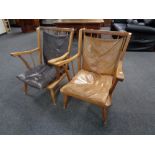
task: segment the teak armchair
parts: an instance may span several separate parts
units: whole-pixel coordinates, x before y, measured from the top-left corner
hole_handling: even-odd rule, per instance
[[[38,47],[27,51],[15,52],[11,52],[11,56],[20,58],[20,59],[26,67],[27,71],[17,76],[17,78],[23,82],[24,82],[24,88],[25,94],[27,94],[28,88],[28,86],[34,87],[40,89],[47,88],[50,92],[52,99],[52,100],[55,105],[55,91],[57,87],[58,84],[63,80],[66,75],[64,68],[66,71],[70,68],[62,67],[57,67],[53,65],[48,64],[48,61],[53,62],[59,62],[60,60],[64,60],[70,56],[71,48],[73,39],[74,29],[70,28],[45,27],[39,27],[36,29],[37,35],[37,41]],[[23,56],[27,56],[28,55],[31,57],[28,59]],[[34,58],[34,53],[38,56]],[[35,60],[37,61],[37,65],[35,64]],[[31,65],[30,63],[29,61],[31,61]]]
[[[76,59],[78,60],[78,73],[73,77],[71,81],[62,87],[60,91],[64,94],[64,107],[67,107],[68,100],[68,96],[70,96],[83,100],[101,107],[102,110],[103,122],[106,123],[107,117],[107,110],[111,103],[112,94],[118,81],[124,81],[124,76],[123,72],[122,67],[123,58],[127,48],[131,35],[130,33],[126,32],[105,31],[101,30],[85,29],[81,29],[79,33],[78,50],[77,54],[69,58],[69,59],[53,63],[54,65],[58,66],[62,66],[71,62]]]

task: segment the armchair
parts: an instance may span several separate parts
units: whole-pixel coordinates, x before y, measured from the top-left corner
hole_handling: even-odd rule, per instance
[[[124,55],[126,51],[131,35],[131,33],[125,32],[108,31],[88,29],[81,29],[79,33],[78,47],[78,51],[76,55],[68,59],[53,63],[52,64],[60,67],[73,61],[76,59],[78,60],[78,72],[67,84],[62,87],[60,91],[64,94],[64,107],[67,108],[68,101],[68,97],[71,96],[88,102],[99,106],[102,110],[103,121],[106,125],[107,117],[107,111],[111,104],[112,94],[118,81],[124,81],[124,74],[122,68],[122,64]],[[113,36],[116,36],[114,40]]]
[[[52,62],[57,62],[61,60],[64,60],[70,56],[72,43],[73,39],[74,29],[70,28],[66,28],[46,27],[39,27],[36,29],[37,35],[37,40],[38,46],[37,48],[26,51],[14,52],[10,53],[11,56],[19,58],[23,63],[27,69],[27,71],[17,76],[17,77],[20,81],[24,82],[24,91],[27,95],[28,87],[29,86],[36,88],[41,89],[47,88],[50,92],[52,99],[52,100],[55,105],[55,91],[58,84],[64,79],[65,75],[66,75],[64,70],[63,67],[57,67],[53,65],[48,64],[49,59]],[[26,59],[25,56],[30,56],[30,59]],[[35,53],[37,54],[37,57],[33,58]],[[36,65],[36,61],[37,59],[37,63]],[[30,62],[31,59],[31,64]]]

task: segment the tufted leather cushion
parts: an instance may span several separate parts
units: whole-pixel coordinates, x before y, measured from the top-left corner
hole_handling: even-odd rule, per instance
[[[155,27],[155,19],[154,19],[149,22],[149,26],[154,27]]]
[[[100,106],[110,106],[111,104],[109,95],[109,91],[112,85],[112,81],[113,77],[108,75],[102,75],[91,72],[89,72],[84,70],[80,70],[74,78],[67,84],[61,88],[61,92],[69,96],[73,96],[73,97],[88,101],[88,102],[96,104]]]
[[[155,19],[144,19],[145,25],[148,26],[155,27]]]
[[[54,80],[55,80],[56,76],[56,72],[55,67],[46,65],[39,65],[35,67],[34,68],[29,70],[24,73],[21,74],[17,76],[18,79],[24,82],[33,87],[41,89],[47,87],[48,84]]]
[[[59,57],[66,53],[68,50],[69,39],[69,35],[64,34],[62,35],[58,35],[45,32],[43,32],[43,51],[44,61],[47,65],[48,61],[48,60]]]
[[[127,24],[127,19],[114,19],[114,23],[122,23]]]
[[[138,20],[134,19],[127,19],[127,23],[130,24],[137,24],[138,26]]]
[[[126,31],[131,32],[135,32],[148,33],[155,34],[155,29],[153,27],[147,26],[140,26],[131,24],[127,24]]]

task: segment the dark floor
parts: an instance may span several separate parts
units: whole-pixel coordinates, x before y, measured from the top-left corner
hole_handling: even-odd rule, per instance
[[[28,33],[24,34],[18,31],[20,29],[14,29],[14,33],[0,36],[0,134],[155,134],[155,52],[128,52],[126,56],[124,67],[125,75],[126,78],[124,82],[118,84],[113,96],[112,105],[109,111],[108,123],[106,127],[103,127],[101,114],[99,109],[95,106],[76,99],[70,98],[69,105],[67,110],[63,110],[63,98],[60,93],[57,97],[57,106],[52,105],[49,94],[46,90],[41,91],[34,89],[30,89],[30,96],[26,96],[22,91],[22,83],[16,79],[16,75],[23,71],[23,66],[20,61],[9,56],[10,51],[30,49],[31,48],[36,47],[36,33]],[[75,51],[77,44],[76,40],[74,43],[74,51]]]

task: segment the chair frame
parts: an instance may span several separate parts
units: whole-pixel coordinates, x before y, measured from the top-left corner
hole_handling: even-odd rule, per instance
[[[51,64],[58,66],[62,66],[71,62],[75,60],[76,59],[78,59],[78,72],[81,68],[81,66],[82,42],[83,39],[82,38],[84,33],[89,33],[91,37],[92,35],[101,36],[101,34],[110,35],[116,35],[122,37],[124,37],[123,44],[123,48],[122,46],[120,57],[118,59],[118,64],[116,66],[116,72],[114,73],[114,77],[112,82],[112,86],[109,92],[110,99],[111,101],[112,95],[112,94],[118,82],[119,81],[123,81],[125,77],[124,78],[123,67],[123,60],[125,53],[127,49],[128,44],[131,37],[131,33],[126,32],[110,31],[98,30],[88,29],[82,28],[84,29],[80,29],[79,33],[78,46],[78,53],[66,60],[61,61],[53,63]],[[106,124],[107,120],[107,116],[108,108],[107,106],[103,106],[102,108],[101,106],[102,112],[102,116],[104,124]],[[68,95],[67,95],[63,93],[64,97],[64,108],[67,108],[68,100]]]
[[[43,64],[43,53],[41,45],[41,30],[45,30],[59,32],[66,32],[68,34],[70,33],[69,43],[68,46],[68,51],[67,49],[66,53],[59,57],[49,60],[49,62],[53,62],[52,63],[61,61],[66,59],[70,57],[71,50],[74,34],[74,29],[72,28],[66,28],[48,27],[39,27],[36,29],[37,35],[37,46],[39,47],[30,50],[24,51],[15,51],[10,53],[11,56],[19,58],[28,70],[32,68],[30,64],[21,56],[26,55],[30,55],[34,53],[35,52],[37,52],[38,56],[38,65]],[[56,100],[55,97],[56,91],[55,89],[58,84],[66,77],[66,73],[68,68],[66,69],[65,67],[65,73],[61,74],[63,75],[58,75],[56,80],[55,81],[50,83],[47,87],[47,88],[50,92],[51,98],[53,102],[53,104],[56,104]],[[28,95],[28,84],[26,83],[24,83],[24,87],[23,89],[26,95],[27,93]],[[35,66],[34,61],[32,58],[33,66],[33,67]],[[59,67],[55,66],[58,71],[59,69]],[[69,74],[67,77],[70,80]]]

